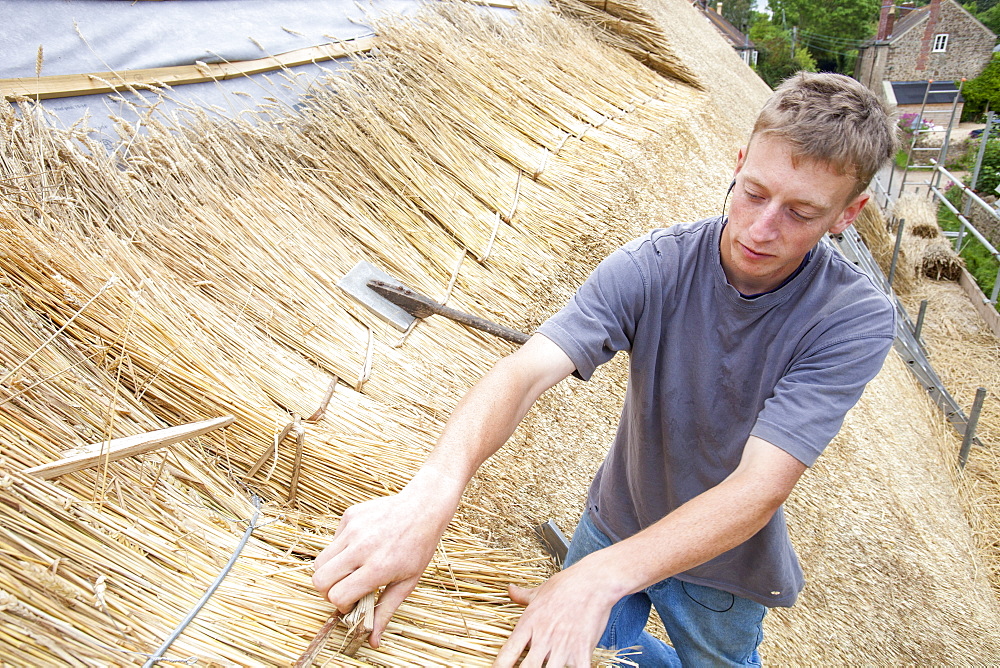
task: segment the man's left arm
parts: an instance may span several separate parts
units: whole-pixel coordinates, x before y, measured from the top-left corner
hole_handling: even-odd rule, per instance
[[[681,572],[691,569],[743,543],[764,527],[788,496],[805,469],[805,465],[781,449],[752,435],[747,441],[739,466],[726,479],[681,506],[659,521],[631,537],[591,554],[531,591],[511,586],[510,593],[513,600],[527,606],[519,622],[498,656],[495,666],[514,666],[524,650],[529,650],[521,666],[590,666],[593,651],[607,623],[611,608],[621,598]]]

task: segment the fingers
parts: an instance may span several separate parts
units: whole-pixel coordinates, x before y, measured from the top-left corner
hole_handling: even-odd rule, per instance
[[[516,665],[522,668],[540,668],[545,665],[554,668],[574,667],[585,668],[591,666],[592,650],[588,652],[578,647],[574,650],[564,641],[555,643],[531,636],[527,633],[521,633],[516,629],[501,650],[493,664],[494,668],[511,668]],[[527,648],[527,653],[522,660],[518,661]]]
[[[321,553],[314,563],[314,572],[312,578],[312,583],[322,596],[333,602],[330,598],[330,590],[345,578],[354,573],[361,564],[350,558],[350,554],[334,543]],[[374,587],[367,590],[371,591]]]
[[[513,602],[525,607],[531,603],[536,594],[537,588],[525,588],[512,584],[508,584],[508,595]]]
[[[522,653],[527,646],[528,640],[527,634],[518,633],[519,629],[516,626],[514,631],[503,646],[497,656],[493,664],[493,668],[513,668],[516,664]]]
[[[332,604],[343,614],[349,612],[358,601],[367,594],[376,590],[386,583],[376,575],[374,569],[363,566],[345,576],[328,589],[325,595],[326,599]]]
[[[568,665],[565,661],[560,659],[560,655],[555,651],[551,651],[542,644],[532,644],[527,654],[520,664],[520,668],[541,668],[546,665],[550,666],[553,668],[564,668]],[[546,663],[546,658],[548,658],[548,662]]]
[[[348,527],[353,508],[348,508],[343,515],[334,534],[333,538],[329,545],[321,551],[314,561],[314,567],[316,571],[322,570],[326,563],[338,556],[351,543],[348,533]]]
[[[373,649],[377,649],[381,641],[381,637],[387,626],[392,616],[404,600],[413,590],[417,584],[418,578],[413,579],[388,585],[380,595],[375,609],[373,627],[369,643]]]
[[[344,548],[346,541],[338,540],[339,536],[335,536],[331,543],[318,554],[314,561],[314,568],[318,570],[319,569],[330,560],[338,555]]]
[[[552,647],[547,643],[533,639],[529,641],[526,634],[519,636],[512,634],[508,641],[501,650],[493,664],[494,668],[512,668],[516,665],[522,668],[540,668],[544,666],[555,668],[573,667],[578,668],[588,668],[592,663],[593,650],[587,651],[578,648],[574,651],[562,644]],[[526,648],[528,652],[519,663],[517,662]]]
[[[499,668],[511,668],[519,663],[524,668],[539,668],[546,666],[562,668],[566,666],[588,667],[602,630],[606,626],[611,603],[592,597],[587,585],[588,580],[585,576],[582,581],[565,571],[554,576],[538,587],[528,588],[508,584],[508,594],[512,601],[526,607],[513,631],[497,656],[494,665]]]
[[[370,645],[377,647],[390,618],[408,594],[412,591],[431,558],[448,518],[446,511],[454,512],[448,504],[432,514],[440,519],[428,527],[422,510],[428,506],[427,494],[403,493],[370,500],[345,510],[332,542],[315,558],[312,582],[319,593],[342,613],[346,613],[365,595],[386,586],[375,610]],[[432,497],[429,505],[435,505]]]

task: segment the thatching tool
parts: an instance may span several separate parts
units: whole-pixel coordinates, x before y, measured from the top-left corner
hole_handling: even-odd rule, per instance
[[[374,627],[375,592],[369,592],[357,602],[354,608],[342,618],[348,629],[348,633],[345,639],[346,644],[342,650],[343,654],[353,657],[364,643],[367,642]]]
[[[569,542],[563,533],[556,524],[554,520],[550,519],[548,521],[535,527],[534,531],[540,538],[546,551],[553,557],[560,568],[563,566],[569,547]]]
[[[437,314],[522,346],[531,336],[475,315],[448,307],[403,285],[392,277],[366,261],[360,261],[337,285],[372,311],[402,331],[406,330],[415,319],[421,319]]]

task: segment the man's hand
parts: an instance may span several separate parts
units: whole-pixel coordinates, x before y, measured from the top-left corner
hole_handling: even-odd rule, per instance
[[[611,546],[592,553],[531,592],[516,588],[509,589],[512,600],[528,606],[494,664],[503,668],[514,665],[524,649],[530,650],[521,666],[588,666],[614,604],[623,597],[683,571],[688,570],[742,543],[762,528],[784,501],[806,467],[792,456],[762,439],[750,436],[738,468],[721,483],[697,496],[641,532]]]
[[[371,648],[377,648],[389,620],[402,602],[412,591],[433,556],[438,542],[454,512],[457,499],[453,502],[451,495],[430,488],[415,480],[398,494],[368,501],[349,508],[345,512],[332,542],[316,559],[313,583],[317,590],[342,613],[346,613],[364,595],[385,585],[375,609],[374,626],[370,639]]]
[[[514,602],[527,606],[514,630],[497,657],[494,668],[504,668],[514,666],[524,650],[529,650],[520,665],[526,668],[548,666],[555,668],[570,666],[578,668],[590,666],[594,650],[607,624],[611,609],[620,597],[616,592],[611,576],[612,572],[598,553],[594,553],[571,567],[558,573],[535,589],[526,589],[512,585],[508,586],[508,593]]]
[[[457,507],[466,484],[482,462],[503,445],[539,395],[575,370],[572,361],[556,344],[537,334],[516,352],[498,362],[459,402],[435,447],[420,470],[399,494],[369,501],[347,509],[331,544],[316,558],[313,584],[340,612],[347,612],[364,595],[384,585],[376,610],[370,645],[376,649],[389,619],[417,583]]]

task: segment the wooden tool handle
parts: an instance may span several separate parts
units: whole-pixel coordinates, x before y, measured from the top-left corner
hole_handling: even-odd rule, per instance
[[[320,652],[340,620],[340,615],[338,613],[330,616],[304,652],[294,664],[294,668],[307,668],[311,667],[315,658]]]
[[[469,314],[443,305],[437,304],[434,312],[437,314],[465,325],[485,332],[519,345],[526,343],[530,335],[480,317]]]
[[[402,285],[388,283],[377,279],[372,279],[366,283],[373,290],[417,318],[425,318],[432,314],[436,314],[519,345],[523,345],[531,336],[521,332],[480,317],[441,304],[424,295]]]

